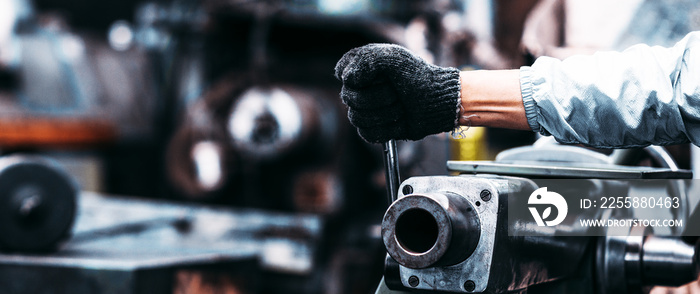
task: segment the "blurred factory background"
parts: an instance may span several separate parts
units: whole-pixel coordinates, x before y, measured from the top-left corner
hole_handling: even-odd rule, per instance
[[[369,43],[388,42],[404,45],[433,63],[467,69],[517,68],[544,54],[563,57],[576,52],[622,48],[637,41],[668,45],[700,25],[700,12],[696,1],[432,0],[162,0],[0,0],[0,155],[13,161],[0,165],[0,181],[18,181],[57,163],[59,176],[78,183],[76,219],[56,215],[56,221],[29,228],[48,241],[40,247],[27,245],[22,231],[0,227],[0,293],[372,293],[382,275],[385,253],[378,226],[387,207],[381,146],[364,143],[349,124],[339,96],[340,84],[332,77],[334,64],[349,49]],[[473,128],[457,139],[445,134],[398,144],[402,177],[446,174],[446,159],[492,159],[500,150],[534,143],[535,133]],[[0,190],[3,213],[51,215],[62,206],[49,207],[27,192],[11,194]],[[681,167],[690,168],[690,147],[683,145],[672,150]],[[30,172],[9,178],[12,165],[31,162]],[[41,179],[32,185],[41,187],[49,180]],[[53,160],[46,164],[36,156]]]

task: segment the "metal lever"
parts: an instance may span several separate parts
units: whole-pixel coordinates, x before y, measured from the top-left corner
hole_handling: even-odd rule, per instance
[[[398,197],[398,188],[400,183],[400,179],[398,163],[398,155],[397,148],[395,140],[392,139],[384,143],[384,160],[385,172],[387,188],[387,195],[390,206]]]

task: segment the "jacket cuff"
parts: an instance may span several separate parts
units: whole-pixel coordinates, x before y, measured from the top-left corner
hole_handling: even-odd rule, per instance
[[[520,67],[520,86],[523,103],[528,124],[533,132],[541,132],[541,127],[537,119],[538,114],[537,111],[537,104],[533,97],[534,93],[533,90],[533,86],[531,80],[531,68],[527,66]]]

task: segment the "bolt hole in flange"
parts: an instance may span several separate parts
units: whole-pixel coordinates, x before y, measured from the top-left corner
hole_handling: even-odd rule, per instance
[[[403,194],[405,195],[409,195],[413,193],[413,189],[411,185],[405,185],[402,190]]]
[[[425,253],[433,247],[437,241],[439,230],[436,220],[430,213],[422,209],[409,209],[400,215],[396,222],[396,238],[400,245],[407,251],[417,254]]]
[[[470,280],[469,280],[464,283],[464,287],[465,291],[469,292],[473,292],[474,291],[476,286],[474,281]]]

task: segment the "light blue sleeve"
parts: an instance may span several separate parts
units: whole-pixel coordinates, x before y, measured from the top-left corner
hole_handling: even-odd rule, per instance
[[[652,145],[667,145],[691,142],[696,145],[700,145],[700,31],[689,34],[674,46],[669,48],[635,45],[622,52],[601,52],[588,56],[575,56],[562,60],[546,57],[538,58],[531,67],[522,67],[520,71],[521,92],[528,122],[533,131],[552,136],[559,142],[567,144],[581,144],[601,148],[628,148]]]

